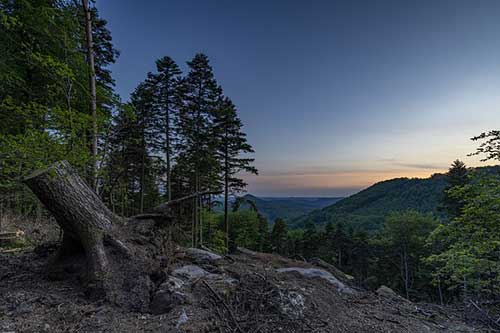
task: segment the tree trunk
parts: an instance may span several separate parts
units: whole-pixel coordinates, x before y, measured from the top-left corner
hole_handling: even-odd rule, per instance
[[[441,285],[441,279],[439,275],[438,278],[438,293],[440,304],[441,305],[443,305],[444,304],[443,299],[443,297]]]
[[[87,46],[87,57],[89,69],[90,104],[92,120],[92,137],[91,152],[92,156],[91,181],[91,185],[94,190],[97,186],[97,146],[98,142],[97,135],[98,137],[97,116],[96,77],[93,44],[92,27],[91,14],[88,5],[88,0],[82,0],[82,5],[85,18],[85,27]]]
[[[204,194],[217,194],[221,192],[198,193],[162,204],[144,214],[140,214],[127,219],[117,216],[107,208],[97,195],[82,179],[66,161],[55,163],[45,170],[36,171],[24,180],[27,185],[53,215],[63,232],[62,244],[52,266],[68,264],[79,267],[81,263],[85,268],[87,285],[90,296],[104,297],[118,305],[137,311],[148,311],[150,301],[150,293],[154,285],[150,279],[151,275],[161,269],[159,256],[164,256],[160,228],[173,223],[173,216],[171,207]]]
[[[167,189],[166,187],[167,193],[167,201],[170,201],[172,198],[171,174],[171,158],[170,135],[170,112],[168,100],[168,95],[167,98],[165,118],[166,128],[165,127],[166,143],[166,173]]]
[[[229,228],[228,213],[228,209],[229,199],[228,201],[229,193],[229,167],[228,158],[227,147],[225,147],[224,163],[224,221],[225,239],[226,251],[229,252]]]
[[[405,294],[407,299],[409,300],[409,271],[408,258],[406,250],[404,250],[403,253],[403,258],[404,272],[404,276]]]
[[[105,283],[107,276],[110,272],[109,263],[104,246],[104,237],[113,237],[115,224],[123,224],[123,220],[112,213],[104,204],[97,195],[76,173],[67,162],[63,161],[54,164],[46,170],[38,171],[26,178],[25,182],[55,218],[63,232],[63,242],[60,252],[60,256],[67,255],[70,248],[82,247],[87,258],[88,282],[98,288],[106,288]]]
[[[198,200],[199,204],[199,208],[200,207],[198,211],[200,224],[200,247],[204,246],[203,245],[203,201],[201,196],[195,199]]]

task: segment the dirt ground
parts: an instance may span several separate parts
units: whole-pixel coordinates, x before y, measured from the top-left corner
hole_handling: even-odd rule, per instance
[[[486,331],[465,324],[458,309],[433,305],[412,303],[399,297],[382,296],[370,291],[361,290],[351,286],[345,287],[353,292],[342,292],[329,281],[319,277],[308,277],[296,272],[279,273],[277,269],[286,267],[313,268],[310,264],[267,254],[243,253],[224,257],[219,260],[197,260],[185,255],[182,249],[177,253],[174,262],[166,271],[163,280],[187,265],[208,273],[207,275],[182,280],[179,275],[174,279],[183,285],[173,292],[181,298],[172,302],[169,310],[162,314],[128,312],[114,305],[100,301],[89,301],[80,283],[78,273],[62,279],[47,273],[47,264],[56,248],[54,244],[41,246],[35,249],[10,253],[0,253],[0,332],[267,332],[473,332]]]

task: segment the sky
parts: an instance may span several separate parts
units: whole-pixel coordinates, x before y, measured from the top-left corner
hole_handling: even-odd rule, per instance
[[[186,62],[199,52],[207,54],[219,83],[238,108],[249,141],[254,147],[258,176],[244,175],[250,193],[263,196],[347,196],[378,181],[398,177],[427,177],[434,173],[446,171],[451,162],[458,158],[470,166],[482,165],[477,158],[467,156],[478,145],[469,138],[484,131],[497,128],[500,118],[500,1],[492,0],[339,1],[325,0],[97,0],[96,5],[112,33],[115,47],[122,53],[112,68],[117,91],[125,102],[130,93],[154,66],[154,60],[168,54],[186,71]]]

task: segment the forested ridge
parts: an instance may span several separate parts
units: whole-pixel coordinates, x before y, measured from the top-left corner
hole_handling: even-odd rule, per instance
[[[299,217],[308,213],[316,209],[319,209],[330,205],[342,199],[341,197],[258,197],[250,194],[246,194],[242,197],[248,201],[252,201],[256,207],[269,221],[271,223],[278,217],[282,218],[288,223]],[[241,207],[244,209],[251,209],[250,204],[245,204]]]
[[[4,246],[7,251],[34,247],[50,239],[63,252],[85,252],[87,260],[89,294],[109,297],[109,284],[121,291],[130,289],[128,277],[145,289],[134,289],[134,296],[143,300],[142,308],[148,308],[153,292],[166,293],[160,287],[166,281],[179,246],[202,249],[232,264],[240,264],[231,256],[239,252],[265,262],[268,254],[257,254],[253,251],[276,254],[309,263],[317,262],[348,274],[346,279],[367,291],[388,286],[408,300],[460,305],[476,309],[482,324],[499,330],[500,259],[500,177],[498,167],[470,168],[459,160],[454,161],[446,174],[438,174],[426,179],[400,178],[381,182],[325,208],[300,217],[294,208],[280,203],[270,216],[254,197],[245,195],[244,173],[257,174],[251,142],[247,138],[238,111],[238,103],[226,95],[206,54],[196,53],[189,59],[173,59],[167,55],[150,61],[154,71],[145,74],[125,103],[116,93],[113,75],[109,68],[121,54],[114,46],[111,31],[93,3],[58,0],[0,0],[0,231],[17,240]],[[471,139],[479,145],[473,154],[495,163],[500,162],[500,131],[492,130]],[[264,285],[280,299],[284,297],[263,270],[247,281],[256,291]],[[237,332],[239,324],[226,301],[208,286],[210,292]],[[37,225],[36,229],[17,239],[27,224]],[[210,265],[206,267],[215,276],[226,269]],[[116,291],[116,302],[133,302]],[[89,253],[106,254],[93,263]],[[52,245],[44,245],[36,248],[43,254]],[[78,199],[82,192],[89,204],[85,206]],[[313,209],[303,202],[300,211]],[[54,214],[54,206],[67,211]],[[54,187],[68,191],[54,194]],[[157,266],[168,267],[160,274]],[[65,270],[73,272],[77,264]],[[0,278],[12,278],[8,272]]]
[[[372,232],[382,229],[384,219],[387,214],[392,211],[399,211],[412,209],[424,213],[432,213],[438,217],[440,214],[438,209],[443,192],[447,185],[446,179],[445,175],[437,174],[427,179],[409,178],[400,178],[379,182],[355,194],[321,210],[316,210],[291,222],[291,226],[303,227],[306,223],[311,222],[321,225],[325,225],[329,222],[342,222],[351,226],[356,229],[360,229]]]
[[[324,208],[316,210],[292,220],[288,223],[291,228],[302,228],[309,222],[322,226],[330,222],[346,224],[356,230],[362,230],[372,233],[379,231],[383,226],[385,217],[390,213],[396,211],[413,210],[423,213],[431,213],[442,220],[447,219],[444,209],[443,202],[446,190],[449,185],[446,174],[435,174],[428,178],[397,178],[379,182],[355,194],[338,201]],[[474,172],[495,175],[500,174],[500,168],[497,166],[473,167]]]

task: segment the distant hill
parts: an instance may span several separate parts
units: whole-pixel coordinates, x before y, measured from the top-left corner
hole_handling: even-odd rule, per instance
[[[445,175],[437,174],[427,179],[407,178],[400,178],[379,182],[358,193],[339,201],[336,203],[322,209],[316,210],[291,222],[291,225],[295,227],[302,227],[309,221],[319,225],[323,225],[329,222],[342,222],[347,225],[351,226],[355,229],[363,229],[369,231],[374,231],[379,229],[383,223],[385,216],[392,211],[399,210],[414,209],[421,212],[430,212],[438,214],[437,208],[444,189],[447,185]]]
[[[257,197],[250,194],[243,196],[248,200],[254,201],[260,213],[267,217],[270,223],[273,223],[276,218],[280,217],[287,221],[290,221],[301,216],[309,213],[316,209],[320,209],[328,206],[342,199],[338,197]],[[243,205],[243,208],[248,208],[248,205]]]
[[[430,212],[439,217],[438,207],[442,197],[443,191],[447,185],[445,174],[436,174],[428,178],[423,179],[415,178],[398,178],[377,183],[353,195],[322,209],[315,210],[310,213],[295,219],[288,224],[293,227],[302,227],[310,221],[318,225],[324,225],[330,222],[341,222],[356,229],[361,229],[372,232],[379,230],[382,226],[386,215],[392,211],[412,209],[425,213]],[[474,169],[482,172],[495,173],[500,173],[500,166],[487,166]]]

